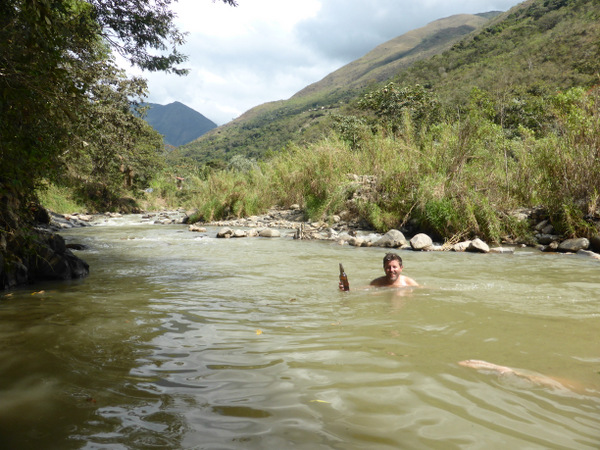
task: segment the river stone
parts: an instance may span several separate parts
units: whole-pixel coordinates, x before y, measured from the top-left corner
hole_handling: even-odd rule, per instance
[[[577,250],[577,255],[584,256],[598,260],[600,260],[600,254],[587,250],[579,250],[578,252]]]
[[[541,234],[536,237],[536,238],[538,242],[539,243],[543,245],[547,245],[551,243],[559,240],[559,236],[550,234]]]
[[[194,232],[206,232],[207,230],[206,228],[201,226],[192,224],[188,228],[189,231]]]
[[[352,237],[348,240],[348,244],[352,246],[359,247],[364,246],[364,244],[365,242],[363,238],[357,237]]]
[[[275,237],[280,237],[280,233],[278,230],[269,228],[265,228],[259,232],[259,236],[262,237],[274,238]]]
[[[469,241],[465,241],[454,244],[452,248],[454,252],[465,252],[471,243],[470,239]]]
[[[472,240],[466,251],[470,252],[489,253],[490,250],[488,245],[480,239],[476,238],[477,239]]]
[[[554,242],[550,242],[548,245],[542,246],[541,251],[544,252],[556,252],[558,248],[559,243],[556,241],[552,241]]]
[[[573,239],[568,239],[560,243],[557,250],[560,252],[576,252],[580,250],[585,250],[589,248],[589,240],[586,238],[571,238]]]
[[[515,248],[499,247],[493,247],[495,248],[490,248],[490,253],[503,254],[513,254],[515,250],[513,249]]]
[[[220,229],[217,233],[217,238],[230,238],[233,233],[233,231],[231,228],[227,227]]]
[[[410,244],[413,249],[418,251],[423,250],[428,250],[432,246],[433,242],[431,238],[427,234],[423,233],[419,233],[410,240]]]
[[[231,236],[233,238],[240,238],[247,237],[247,232],[243,230],[239,229],[236,229]]]
[[[406,238],[401,231],[395,229],[392,229],[375,242],[374,241],[373,246],[379,247],[396,248],[401,247],[407,244]]]

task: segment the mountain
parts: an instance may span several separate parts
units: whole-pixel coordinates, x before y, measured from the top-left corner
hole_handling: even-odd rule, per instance
[[[290,142],[310,142],[321,138],[323,130],[329,127],[330,114],[335,112],[372,86],[385,80],[417,61],[442,52],[473,31],[485,25],[498,12],[478,15],[462,14],[438,20],[384,43],[362,57],[346,65],[317,82],[306,87],[289,99],[262,104],[251,109],[236,119],[207,133],[196,140],[177,149],[170,157],[189,157],[204,163],[217,160],[226,160],[239,153],[248,157],[259,158],[269,151],[278,151]]]
[[[226,161],[236,154],[257,158],[280,151],[290,143],[305,144],[319,139],[331,129],[333,114],[354,115],[353,106],[365,93],[392,81],[405,86],[420,84],[434,91],[446,105],[453,105],[458,112],[475,87],[501,98],[524,98],[528,95],[538,95],[576,86],[592,87],[600,78],[600,8],[598,0],[528,0],[503,13],[494,12],[477,15],[458,15],[436,21],[381,45],[362,57],[300,91],[289,99],[258,105],[233,121],[209,132],[172,153],[172,157],[188,157],[203,163],[216,163]],[[509,108],[528,107],[511,104]]]
[[[164,137],[165,144],[177,147],[195,140],[207,132],[217,127],[216,124],[195,110],[179,102],[174,102],[167,105],[163,105],[151,103],[145,104],[149,107],[145,119],[148,123]]]

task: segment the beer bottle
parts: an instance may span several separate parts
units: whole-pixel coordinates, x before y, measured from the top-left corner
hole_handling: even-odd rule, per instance
[[[349,291],[349,285],[348,278],[341,263],[339,265],[340,272],[339,279],[344,291]]]

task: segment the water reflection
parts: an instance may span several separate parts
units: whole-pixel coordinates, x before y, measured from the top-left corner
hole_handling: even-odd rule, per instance
[[[0,302],[0,383],[0,434],[10,448],[413,448],[524,448],[597,448],[600,444],[600,361],[596,339],[599,322],[598,263],[575,257],[520,251],[513,255],[479,255],[444,253],[403,253],[405,273],[425,286],[417,289],[354,289],[346,293],[338,291],[338,263],[343,262],[352,286],[365,286],[381,273],[382,249],[342,247],[334,244],[275,239],[216,239],[191,233],[178,226],[128,226],[75,229],[66,237],[90,247],[84,254],[92,269],[89,279],[67,284],[53,284],[14,292]],[[557,390],[524,377],[460,366],[459,360],[482,360],[535,375],[570,380],[584,389]]]

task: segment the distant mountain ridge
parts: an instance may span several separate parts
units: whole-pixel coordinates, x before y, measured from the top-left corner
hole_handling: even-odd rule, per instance
[[[153,103],[145,103],[149,108],[144,119],[156,130],[164,137],[165,144],[177,147],[193,141],[207,132],[217,127],[217,124],[212,121],[193,109],[177,101],[166,105],[162,105]]]
[[[217,167],[237,155],[259,159],[284,150],[291,145],[306,145],[319,140],[335,126],[335,116],[353,116],[357,114],[356,104],[365,94],[392,81],[401,86],[421,85],[432,91],[445,105],[455,105],[457,111],[466,103],[475,88],[499,98],[522,99],[506,106],[522,113],[521,120],[533,106],[523,100],[529,96],[540,96],[576,86],[589,88],[599,83],[600,71],[600,5],[598,0],[527,0],[502,13],[495,11],[475,15],[461,14],[438,20],[380,45],[362,57],[331,73],[321,80],[306,87],[290,98],[258,105],[235,119],[178,148],[168,156],[174,161],[184,157]]]
[[[486,25],[490,19],[501,13],[495,11],[481,14],[460,14],[437,20],[425,26],[409,32],[380,45],[362,57],[338,69],[321,80],[306,87],[287,100],[280,100],[259,105],[247,111],[238,118],[207,133],[196,140],[178,148],[170,157],[189,157],[200,162],[225,160],[238,153],[255,158],[261,158],[268,150],[277,151],[291,142],[310,142],[318,139],[330,116],[370,87],[387,80],[416,62],[441,53],[463,38]]]

